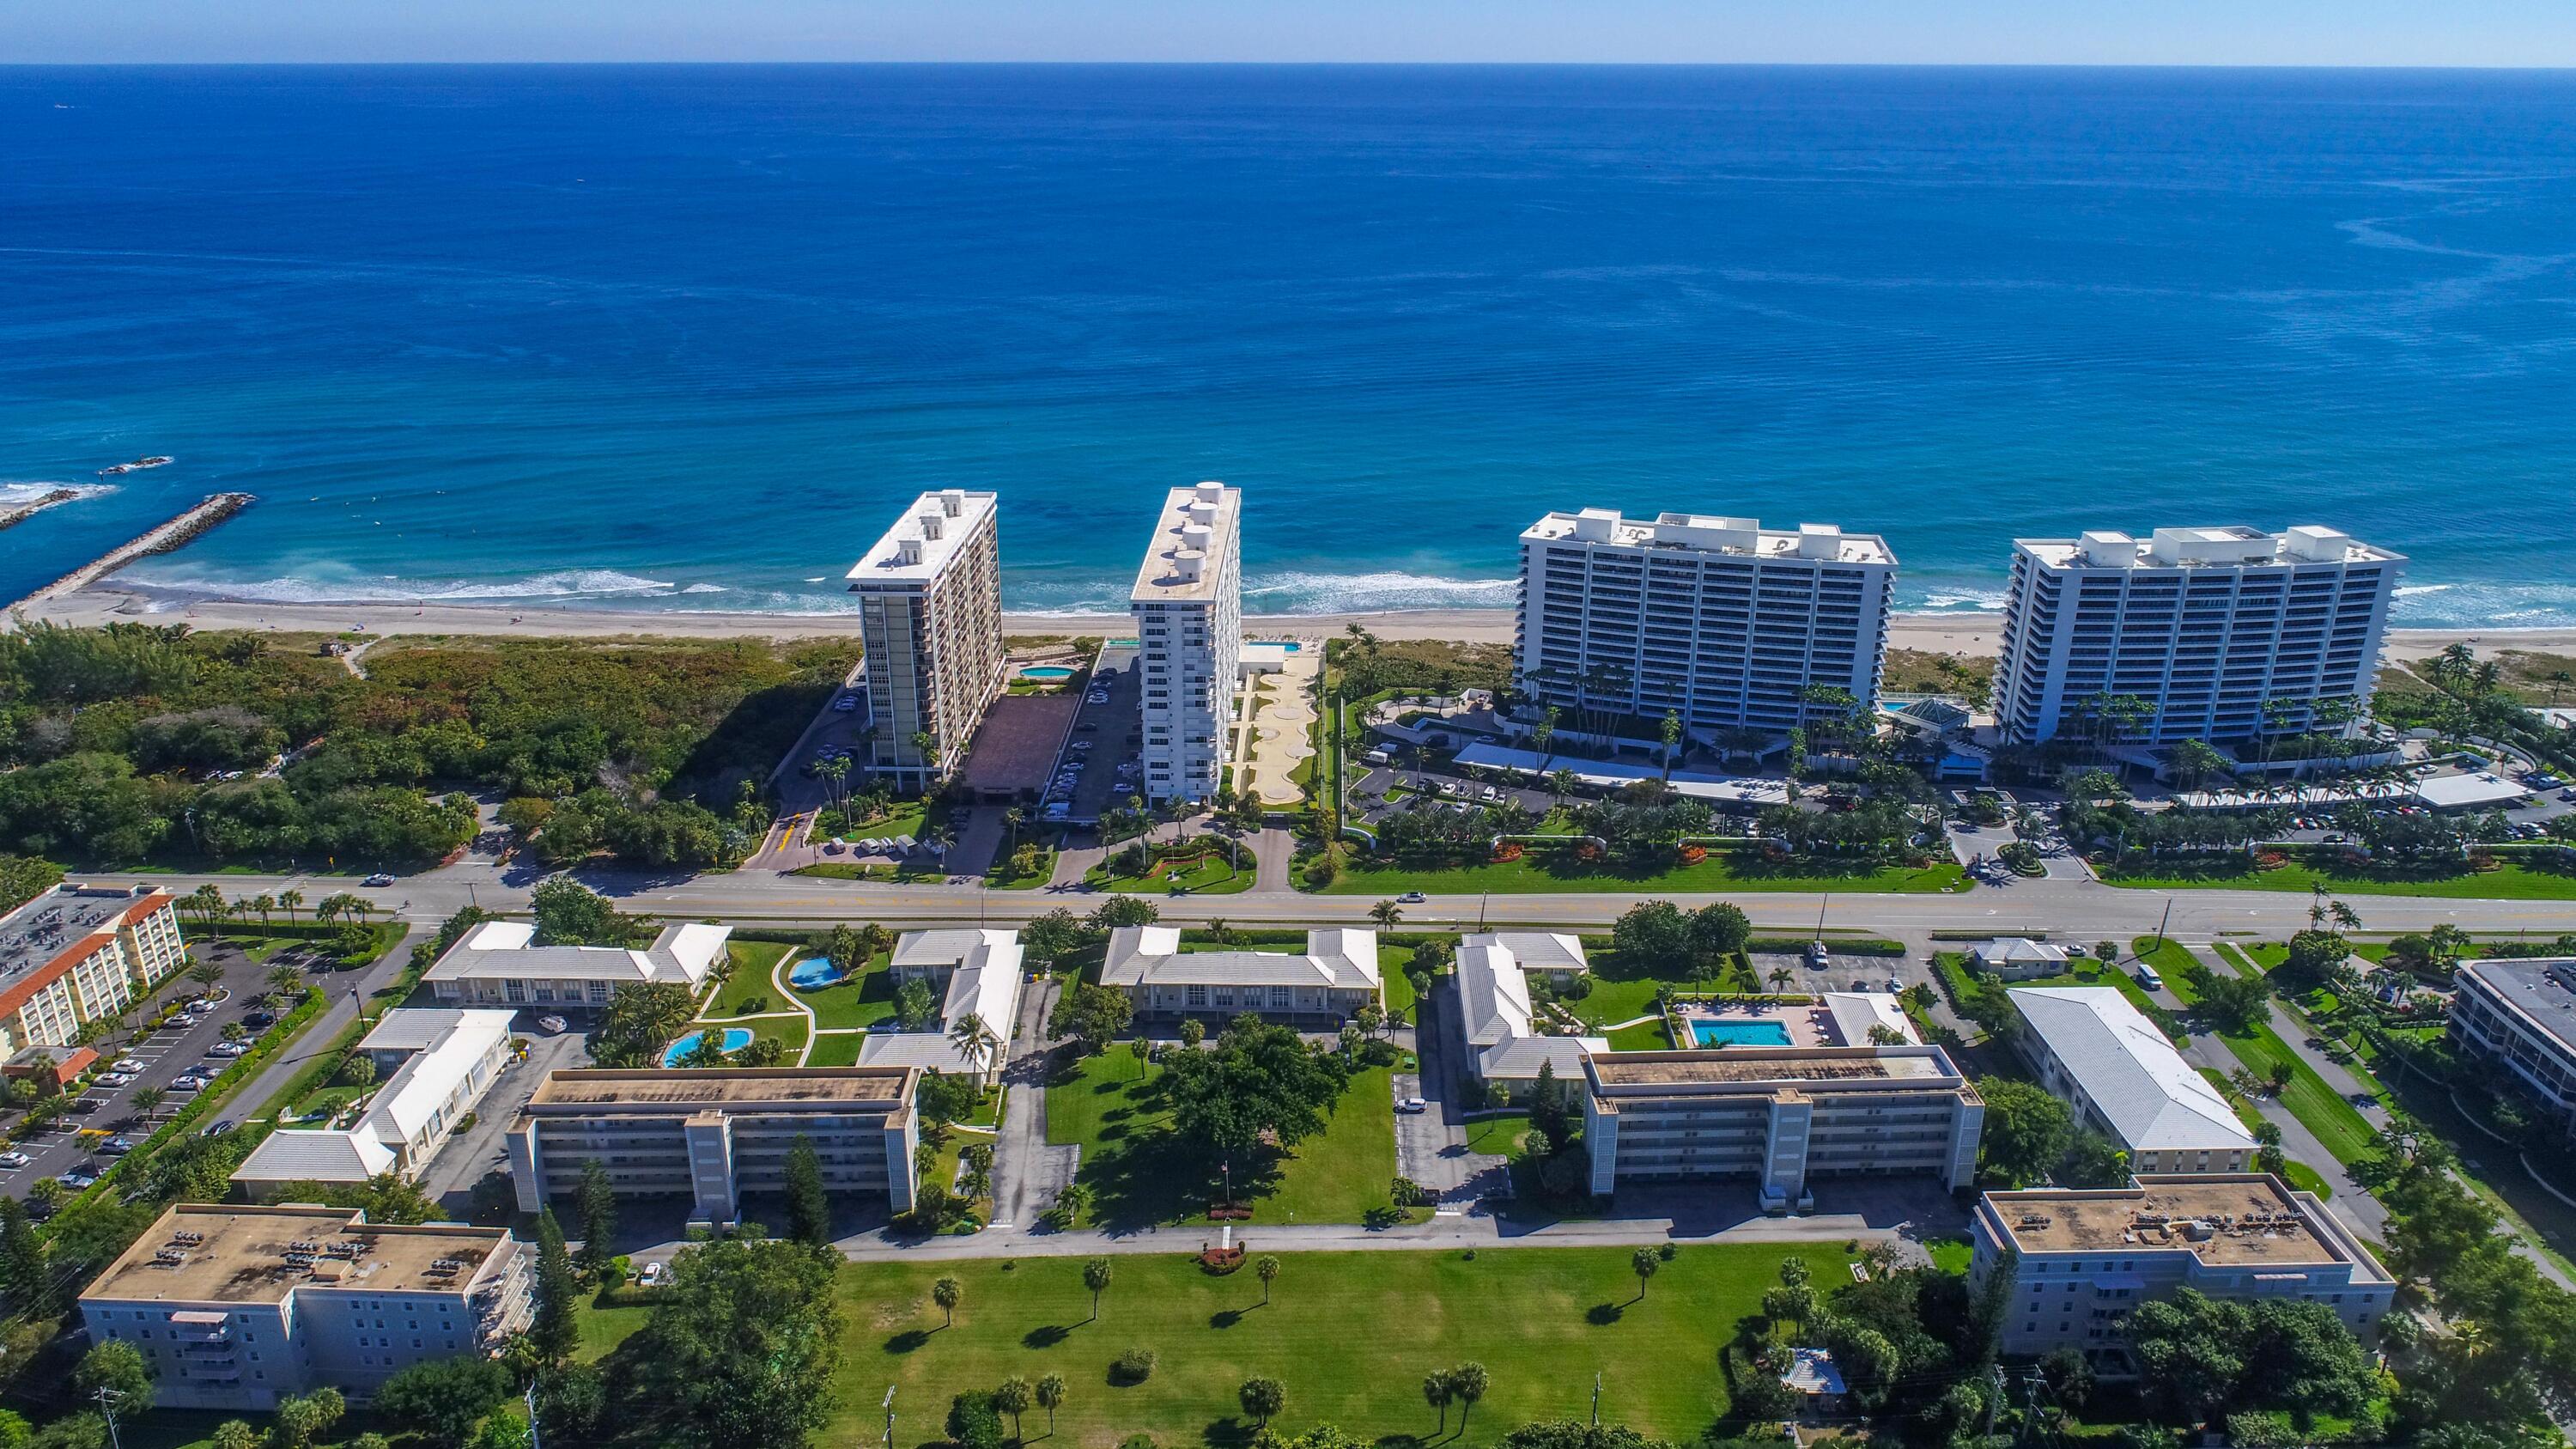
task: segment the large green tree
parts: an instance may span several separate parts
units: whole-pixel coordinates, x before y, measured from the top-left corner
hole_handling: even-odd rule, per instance
[[[537,943],[627,947],[641,945],[650,939],[656,928],[650,918],[619,913],[611,902],[567,876],[555,876],[540,883],[531,896]]]
[[[530,1338],[544,1364],[559,1365],[570,1361],[579,1346],[580,1331],[577,1316],[578,1287],[575,1269],[564,1236],[550,1206],[540,1208],[537,1225],[538,1259],[535,1280],[535,1309]]]
[[[1175,1053],[1166,1057],[1164,1091],[1172,1107],[1175,1130],[1210,1156],[1247,1153],[1268,1133],[1284,1148],[1323,1130],[1331,1107],[1346,1085],[1346,1068],[1340,1055],[1307,1043],[1296,1030],[1247,1014],[1236,1017],[1218,1037],[1212,1049]]]
[[[793,1141],[783,1167],[785,1196],[788,1215],[787,1238],[816,1248],[828,1248],[831,1242],[831,1210],[823,1179],[819,1155],[810,1137],[800,1133]]]
[[[1991,1076],[1976,1083],[1986,1106],[1979,1147],[1980,1180],[1994,1186],[2017,1188],[2042,1182],[2065,1154],[2072,1140],[2072,1120],[2065,1104],[2035,1084]]]
[[[633,982],[617,985],[590,1041],[591,1055],[602,1066],[640,1067],[653,1063],[662,1048],[685,1030],[698,1008],[694,997],[685,986],[665,982]]]
[[[618,1360],[621,1394],[653,1425],[656,1442],[682,1449],[803,1449],[824,1426],[834,1403],[833,1379],[840,1362],[841,1321],[833,1290],[836,1260],[792,1242],[736,1238],[686,1247],[672,1261],[671,1284],[657,1299],[646,1324]]]
[[[393,1375],[377,1390],[370,1407],[380,1419],[418,1429],[434,1444],[454,1449],[469,1442],[482,1418],[511,1396],[513,1388],[509,1371],[500,1361],[478,1355],[462,1355],[418,1363]]]

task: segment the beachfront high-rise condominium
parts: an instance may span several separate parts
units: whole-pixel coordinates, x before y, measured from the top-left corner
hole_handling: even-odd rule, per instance
[[[2278,534],[2231,526],[2159,528],[2145,541],[2118,532],[2088,532],[2073,540],[2016,539],[1994,697],[1998,722],[2007,739],[2032,744],[2062,734],[2151,745],[2185,740],[2240,741],[2343,727],[2369,698],[2389,604],[2405,559],[2332,529],[2303,525]]]
[[[1652,740],[1666,713],[1677,713],[1688,736],[1707,741],[1730,729],[1784,733],[1829,709],[1812,695],[1823,688],[1847,690],[1863,708],[1874,703],[1882,669],[1896,560],[1881,537],[1843,533],[1832,525],[1801,524],[1795,532],[1763,529],[1755,520],[1666,512],[1651,521],[1625,519],[1610,509],[1550,513],[1523,533],[1516,666],[1531,696],[1568,709],[1628,716],[1612,732]]]
[[[867,761],[875,772],[924,787],[954,770],[990,705],[1006,687],[999,590],[997,494],[950,489],[921,495],[846,576],[860,600],[866,676],[875,723]]]
[[[1151,801],[1210,799],[1220,790],[1242,653],[1240,541],[1240,491],[1215,481],[1169,491],[1131,593],[1131,612],[1138,630],[1144,796]]]

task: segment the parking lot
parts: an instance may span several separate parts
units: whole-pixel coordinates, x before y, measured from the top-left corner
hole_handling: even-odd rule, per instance
[[[197,959],[224,965],[226,975],[217,989],[223,996],[207,1011],[181,1014],[159,1029],[142,1034],[132,1027],[115,1029],[92,1044],[99,1053],[101,1070],[124,1061],[135,1065],[131,1080],[111,1089],[94,1080],[70,1113],[23,1141],[17,1150],[29,1159],[23,1166],[9,1166],[0,1158],[0,1190],[23,1200],[34,1182],[53,1177],[76,1187],[79,1174],[103,1171],[115,1155],[96,1150],[108,1140],[121,1137],[139,1143],[193,1099],[193,1090],[172,1087],[174,1079],[200,1072],[208,1078],[230,1065],[230,1058],[214,1054],[229,1023],[242,1022],[247,1030],[245,1045],[264,1028],[255,1020],[252,999],[264,992],[271,964],[291,953],[282,951],[268,963],[253,962],[239,950],[199,940],[190,946]],[[160,1001],[195,997],[203,989],[181,973],[134,1006],[130,1021],[147,1020]],[[159,1089],[167,1094],[149,1113],[137,1108],[136,1096],[148,1089]]]
[[[1122,806],[1130,796],[1140,793],[1141,700],[1137,648],[1113,642],[1103,650],[1075,721],[1062,762],[1041,806],[1040,819],[1095,823],[1106,809]],[[1061,803],[1063,814],[1051,813]]]

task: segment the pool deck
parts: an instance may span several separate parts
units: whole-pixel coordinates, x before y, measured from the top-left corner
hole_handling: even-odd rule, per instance
[[[1697,1040],[1694,1023],[1702,1021],[1745,1024],[1768,1022],[1777,1024],[1789,1034],[1786,1042],[1735,1042],[1713,1043],[1718,1046],[1785,1046],[1806,1048],[1842,1045],[1831,1032],[1829,1015],[1821,1004],[1811,1006],[1768,1004],[1713,1007],[1699,1003],[1688,1003],[1680,1011],[1685,1029],[1692,1029],[1695,1044]]]

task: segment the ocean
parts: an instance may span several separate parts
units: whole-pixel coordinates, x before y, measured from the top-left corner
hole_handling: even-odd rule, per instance
[[[941,485],[1000,490],[1007,603],[1023,609],[1118,610],[1161,491],[1207,477],[1242,485],[1249,611],[1508,606],[1519,531],[1545,509],[1604,505],[1832,522],[1889,537],[1912,611],[1995,606],[2012,537],[2176,523],[2331,524],[2412,556],[2399,621],[2422,626],[2576,625],[2576,74],[2034,69],[604,66],[0,69],[0,499],[68,481],[107,489],[0,534],[0,597],[14,597],[214,490],[245,489],[261,501],[200,541],[127,574],[158,589],[272,600],[429,600],[803,612],[847,609],[839,578],[912,494]],[[107,481],[94,470],[145,453],[177,462]]]

